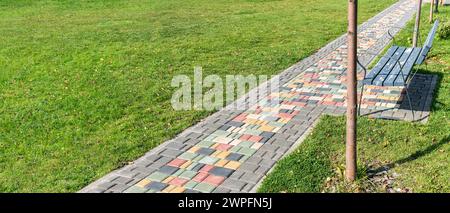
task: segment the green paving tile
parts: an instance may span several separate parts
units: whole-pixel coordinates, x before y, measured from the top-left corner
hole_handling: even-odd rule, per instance
[[[194,162],[193,162],[185,169],[188,170],[192,170],[195,166],[199,164],[200,163]]]
[[[186,160],[191,160],[193,159],[197,156],[199,155],[195,153],[185,152],[179,156],[178,157],[178,158]]]
[[[239,146],[234,146],[228,151],[233,152],[238,152],[241,147]]]
[[[194,190],[197,190],[201,192],[208,193],[213,191],[215,187],[212,185],[205,183],[200,183],[194,187]]]
[[[181,175],[184,171],[187,171],[184,169],[179,169],[173,174],[171,175],[173,176],[177,176],[177,177]]]
[[[235,133],[230,134],[228,137],[235,139],[236,139],[240,138],[242,134],[238,133],[235,132]]]
[[[273,112],[270,112],[264,111],[260,113],[261,115],[272,116],[273,114]]]
[[[215,143],[211,141],[204,141],[206,140],[199,142],[197,145],[197,146],[202,147],[208,148],[209,147],[213,145]]]
[[[191,180],[187,182],[183,187],[187,189],[193,189],[197,184],[198,186],[198,182],[196,182]]]
[[[226,136],[230,134],[231,133],[223,130],[218,129],[220,130],[216,130],[213,134],[213,135],[218,136]]]
[[[249,148],[250,147],[254,144],[253,142],[245,141],[241,142],[238,144],[238,146],[245,147]]]
[[[147,191],[147,189],[141,187],[135,186],[131,186],[131,187],[124,191],[124,193],[143,193]]]
[[[151,174],[147,177],[147,178],[153,181],[161,182],[169,176],[169,175],[159,172],[155,172]]]
[[[218,161],[220,159],[208,156],[206,156],[200,160],[199,163],[207,164],[212,165]]]
[[[195,157],[192,161],[198,162],[199,161],[205,156],[203,155],[199,155]]]
[[[243,147],[236,153],[238,153],[243,154],[247,156],[251,156],[252,154],[256,152],[256,150],[251,148]]]
[[[257,129],[261,127],[261,125],[253,124],[254,125],[250,125],[252,126],[248,128],[245,132],[245,134],[257,135],[261,132],[257,130]]]
[[[275,127],[281,127],[285,125],[283,123],[275,122],[269,122],[268,125]]]
[[[185,171],[179,175],[179,177],[187,179],[191,179],[198,173],[196,172],[187,170]]]
[[[207,136],[204,140],[208,141],[212,141],[218,136],[213,135],[211,135]]]
[[[258,129],[262,126],[260,125],[254,125],[249,129],[251,129],[251,133],[249,134],[258,135],[262,132],[259,130]]]

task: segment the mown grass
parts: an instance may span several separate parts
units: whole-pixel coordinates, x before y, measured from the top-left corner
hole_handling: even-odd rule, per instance
[[[230,0],[173,0],[169,1],[141,0],[50,1],[16,0],[2,0],[0,6],[0,98],[0,192],[72,192],[80,189],[87,184],[134,159],[211,113],[204,111],[174,111],[169,104],[173,90],[170,86],[171,77],[178,74],[192,74],[194,66],[202,66],[204,75],[213,74],[274,74],[307,56],[333,39],[344,33],[346,28],[346,6],[342,1],[316,0]],[[396,0],[369,1],[361,0],[361,21],[366,20]]]
[[[428,66],[421,66],[420,72],[437,75],[440,79],[435,92],[430,118],[427,124],[413,123],[398,121],[375,120],[362,117],[358,119],[358,164],[359,176],[355,186],[339,184],[337,188],[339,192],[358,191],[364,191],[364,187],[368,187],[366,171],[370,165],[386,166],[390,168],[389,172],[398,174],[393,187],[410,189],[414,192],[450,192],[450,127],[450,50],[450,41],[436,38],[432,49],[426,62]],[[314,192],[327,191],[326,183],[329,178],[340,177],[342,182],[342,173],[345,161],[344,155],[345,151],[345,117],[324,116],[310,136],[291,154],[279,162],[273,172],[265,179],[259,191],[264,192]],[[413,26],[412,21],[396,38],[396,45],[411,46],[411,30]],[[432,24],[428,24],[428,15],[426,12],[422,17],[421,33],[424,40]],[[449,19],[450,7],[441,7],[437,16],[442,22]],[[383,192],[384,187],[376,187],[375,191]],[[424,6],[423,11],[429,11],[429,6]]]

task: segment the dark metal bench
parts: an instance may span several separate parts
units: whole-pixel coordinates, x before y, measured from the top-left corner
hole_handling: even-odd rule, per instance
[[[437,19],[428,35],[423,47],[415,47],[407,48],[409,47],[392,46],[373,68],[364,78],[362,82],[362,87],[359,107],[361,103],[364,85],[389,86],[406,86],[406,94],[414,117],[414,113],[412,109],[411,101],[407,89],[407,87],[417,71],[412,72],[414,65],[418,65],[423,63],[432,46],[433,40],[437,30],[439,22]]]

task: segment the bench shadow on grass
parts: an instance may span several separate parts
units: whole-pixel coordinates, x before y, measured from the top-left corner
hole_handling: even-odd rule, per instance
[[[422,150],[419,150],[404,158],[395,161],[391,163],[386,164],[372,170],[373,173],[376,174],[380,172],[387,171],[401,165],[405,163],[410,162],[427,155],[435,151],[444,145],[448,143],[450,143],[450,135],[448,135],[445,137],[437,143],[435,143]]]

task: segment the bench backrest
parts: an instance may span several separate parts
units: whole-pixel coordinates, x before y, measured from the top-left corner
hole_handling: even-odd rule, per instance
[[[436,20],[434,23],[434,24],[428,35],[428,36],[424,44],[424,48],[426,46],[430,48],[432,47],[432,44],[438,27],[439,21],[440,20]]]
[[[439,24],[439,20],[436,20],[428,35],[421,52],[419,57],[417,61],[416,60],[416,64],[422,64],[424,61],[426,57],[432,46],[435,35]]]

